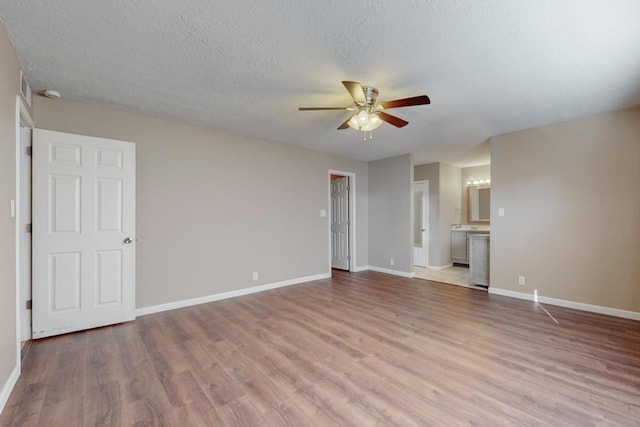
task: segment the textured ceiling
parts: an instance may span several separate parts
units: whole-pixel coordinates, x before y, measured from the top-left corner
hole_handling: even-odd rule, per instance
[[[65,98],[187,122],[234,133],[297,145],[368,161],[413,152],[417,163],[442,161],[462,166],[488,163],[488,138],[494,135],[613,110],[640,105],[640,0],[490,0],[349,0],[189,0],[80,0],[0,0],[0,17],[14,45],[33,90],[57,89]],[[397,109],[392,113],[411,122],[400,130],[385,124],[374,132],[374,140],[363,143],[360,132],[335,129],[347,116],[343,111],[297,112],[297,106],[346,106],[352,102],[339,81],[352,80],[379,88],[381,101],[423,94],[430,95],[432,105]]]

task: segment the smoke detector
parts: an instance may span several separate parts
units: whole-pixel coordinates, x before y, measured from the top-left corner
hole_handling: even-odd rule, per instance
[[[57,99],[61,98],[61,94],[57,91],[53,90],[45,90],[43,93],[44,96],[53,99]]]

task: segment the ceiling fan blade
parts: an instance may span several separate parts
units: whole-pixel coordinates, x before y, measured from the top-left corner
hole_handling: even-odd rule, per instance
[[[340,130],[349,128],[349,122],[353,116],[352,114],[345,122],[340,125],[337,129]]]
[[[378,112],[377,114],[379,115],[380,119],[390,124],[399,128],[406,126],[409,122],[406,121],[395,116],[390,115],[384,112]]]
[[[312,111],[331,110],[347,110],[350,108],[348,107],[299,107],[298,110],[301,111]]]
[[[430,104],[430,98],[426,95],[419,96],[401,99],[389,101],[380,104],[386,109],[394,108],[410,106]]]
[[[356,104],[361,105],[366,104],[366,99],[363,88],[360,83],[356,82],[348,81],[341,81],[354,100]]]

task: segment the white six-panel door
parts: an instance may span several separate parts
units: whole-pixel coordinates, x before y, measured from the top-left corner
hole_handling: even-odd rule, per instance
[[[332,178],[331,180],[331,256],[332,268],[349,270],[349,190],[348,177]]]
[[[38,338],[132,320],[135,316],[135,149],[134,143],[34,129],[33,146],[33,338]]]

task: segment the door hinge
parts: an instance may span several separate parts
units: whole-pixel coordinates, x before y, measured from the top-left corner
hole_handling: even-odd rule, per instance
[[[26,224],[26,231],[27,233],[31,233],[32,231],[32,224],[30,223],[28,224]]]
[[[25,149],[25,153],[27,156],[31,156],[32,154],[32,146],[27,146]]]
[[[32,308],[32,300],[27,300],[26,303],[26,308],[27,310],[31,310]]]

